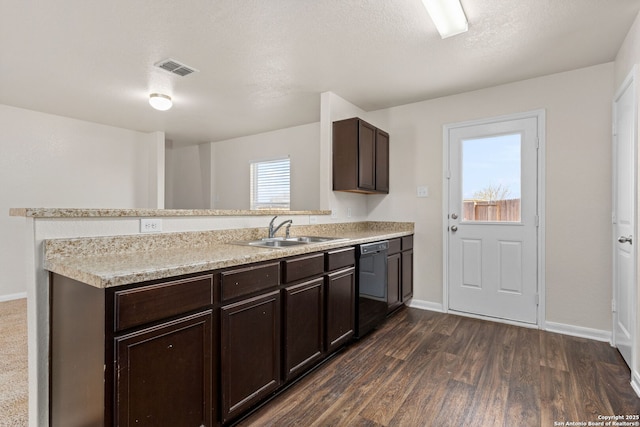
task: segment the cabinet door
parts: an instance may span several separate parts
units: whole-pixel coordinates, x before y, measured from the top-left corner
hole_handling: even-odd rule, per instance
[[[379,129],[376,129],[376,145],[375,168],[375,188],[377,192],[388,193],[389,191],[389,135],[385,132]]]
[[[116,426],[164,426],[171,427],[180,425],[211,426],[216,417],[213,412],[215,399],[212,394],[212,310],[190,316],[115,338],[116,364],[115,382],[116,386],[115,410]]]
[[[402,301],[405,302],[412,298],[413,294],[413,250],[402,251]]]
[[[327,352],[331,352],[349,340],[354,335],[355,313],[355,269],[353,267],[327,275],[326,316],[326,340]]]
[[[375,169],[376,165],[376,128],[361,120],[359,121],[358,144],[358,185],[359,189],[371,190],[375,190],[376,178],[375,179],[376,171]]]
[[[279,386],[280,370],[280,291],[270,293],[235,303],[221,308],[221,372],[222,394],[222,421],[226,422],[256,403]]]
[[[401,305],[401,253],[394,253],[396,254],[389,255],[387,259],[388,269],[388,287],[387,292],[388,312],[392,311]]]
[[[324,300],[324,278],[319,278],[314,280],[284,289],[284,376],[287,381],[301,373],[321,358],[324,345],[324,328],[323,324]]]

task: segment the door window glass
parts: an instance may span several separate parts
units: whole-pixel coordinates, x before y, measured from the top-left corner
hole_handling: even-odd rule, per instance
[[[463,199],[462,203],[463,221],[488,222],[521,222],[521,134],[510,134],[472,139],[462,140],[462,191]]]

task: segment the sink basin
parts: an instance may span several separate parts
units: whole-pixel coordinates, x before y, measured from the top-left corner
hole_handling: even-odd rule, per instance
[[[347,239],[332,237],[308,236],[297,236],[295,237],[290,237],[286,238],[282,237],[266,238],[254,241],[232,242],[235,244],[261,247],[278,248],[283,248],[308,244],[342,240],[346,240]]]
[[[299,236],[301,237],[297,237],[281,238],[285,241],[292,241],[306,243],[318,243],[331,241],[338,240],[342,240],[344,239],[328,237],[312,236]]]
[[[246,242],[240,242],[240,244],[245,244],[251,246],[274,247],[287,247],[301,245],[307,242],[284,240],[285,239],[280,240],[276,239],[261,239],[261,240]]]

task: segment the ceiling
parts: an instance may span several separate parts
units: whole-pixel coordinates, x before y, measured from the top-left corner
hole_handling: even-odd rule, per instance
[[[612,61],[640,8],[640,0],[461,0],[470,25],[468,33],[441,40],[420,0],[154,0],[64,1],[0,0],[0,103],[144,132],[163,131],[176,146],[220,140],[319,121],[321,92],[331,91],[368,111],[424,100]],[[200,70],[186,77],[174,76],[152,65],[169,57]],[[175,107],[165,112],[152,110],[147,101],[151,92],[163,92],[173,97]]]

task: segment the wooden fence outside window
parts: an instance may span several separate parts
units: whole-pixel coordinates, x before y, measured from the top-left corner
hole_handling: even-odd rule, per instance
[[[519,222],[521,219],[521,199],[510,199],[506,200],[487,201],[485,200],[463,200],[463,221],[476,221],[499,222]]]

